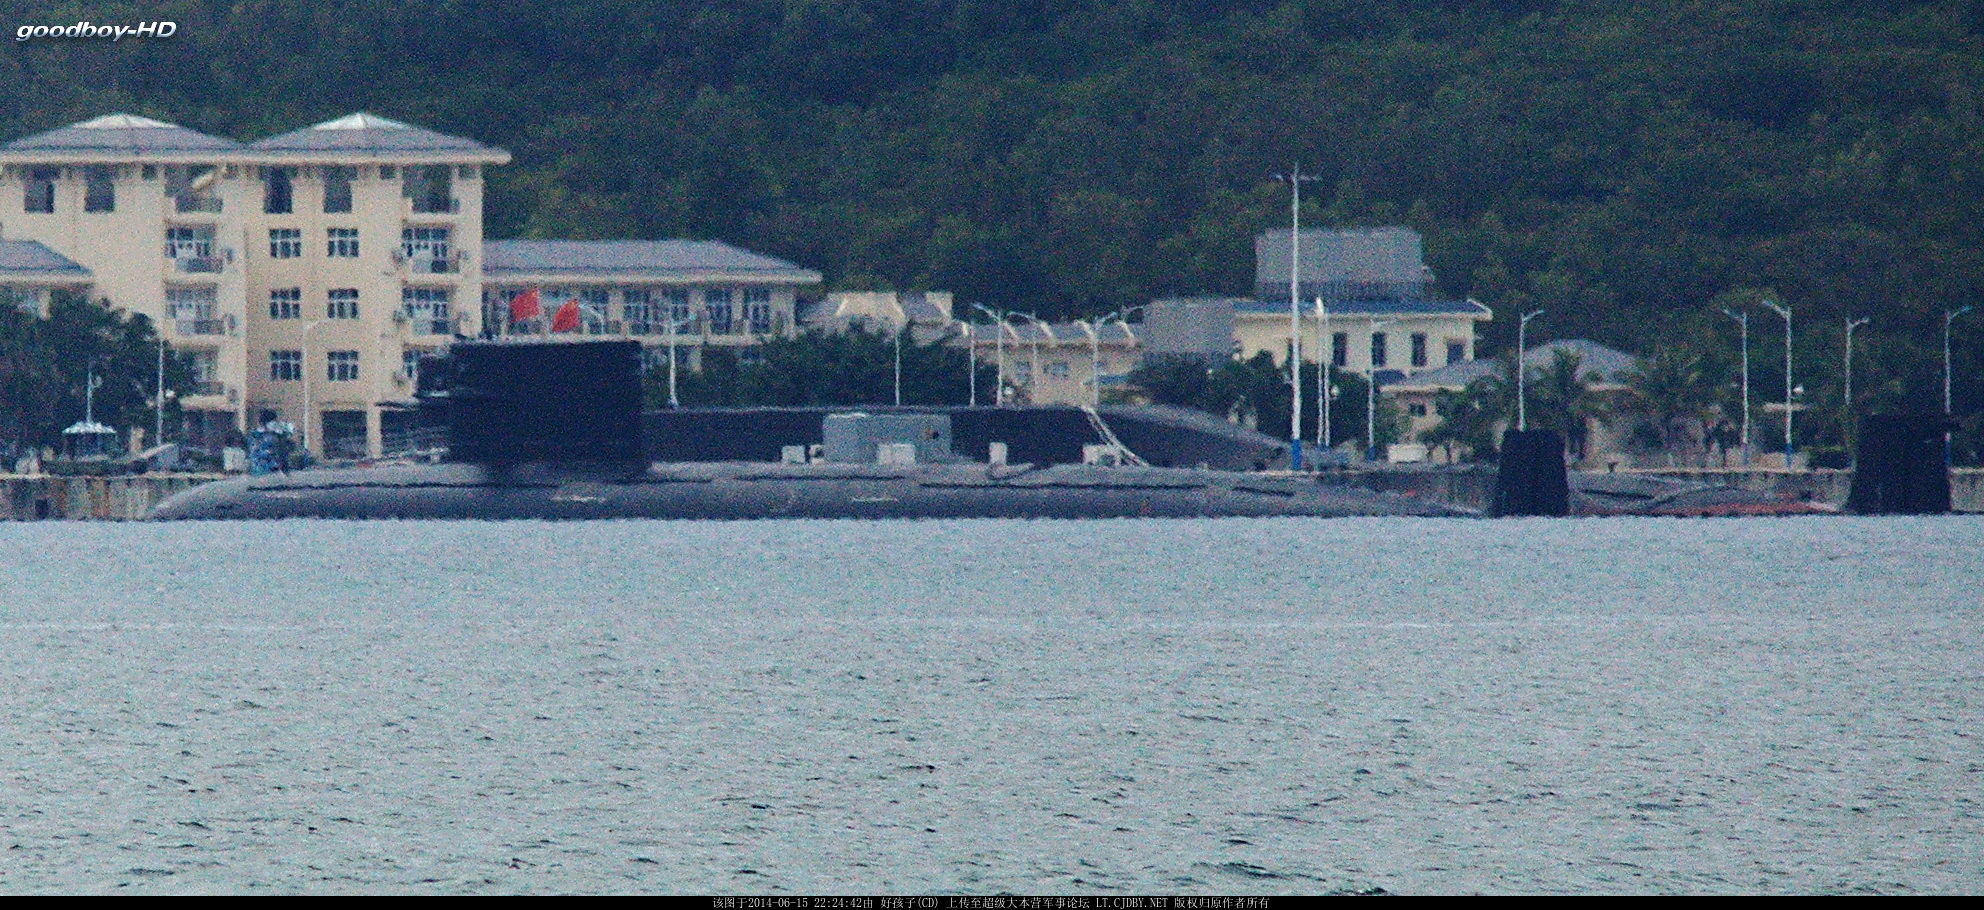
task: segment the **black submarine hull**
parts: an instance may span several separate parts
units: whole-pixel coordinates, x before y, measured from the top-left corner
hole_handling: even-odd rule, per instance
[[[1055,519],[1259,517],[1464,516],[1474,513],[1398,495],[1317,483],[1313,479],[1170,468],[953,464],[902,466],[831,464],[799,465],[731,463],[576,466],[568,464],[497,465],[450,463],[306,471],[217,482],[175,495],[154,509],[154,520],[351,519],[562,520],[633,519],[751,520],[780,519],[1028,518]]]

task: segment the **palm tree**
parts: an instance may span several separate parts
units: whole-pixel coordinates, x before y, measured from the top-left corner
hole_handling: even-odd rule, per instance
[[[1552,361],[1535,370],[1528,384],[1537,424],[1543,428],[1556,430],[1562,434],[1574,461],[1585,458],[1591,423],[1609,423],[1611,411],[1604,399],[1593,387],[1589,377],[1581,374],[1582,356],[1576,351],[1560,348],[1554,350]]]
[[[1653,431],[1659,448],[1666,453],[1671,467],[1678,449],[1706,443],[1705,439],[1693,439],[1695,430],[1712,426],[1718,413],[1714,403],[1716,385],[1704,374],[1702,356],[1675,347],[1661,347],[1651,356],[1641,358],[1622,376],[1628,388],[1627,405],[1630,412],[1642,418]]]

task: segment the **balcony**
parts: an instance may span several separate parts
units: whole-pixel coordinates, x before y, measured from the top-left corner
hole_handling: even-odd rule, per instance
[[[203,195],[180,194],[174,196],[174,211],[179,214],[220,214],[223,210],[223,200],[217,196]]]
[[[393,312],[394,323],[408,326],[411,332],[418,335],[435,335],[446,336],[455,334],[463,325],[464,316],[460,314],[435,316],[429,312],[410,312],[403,308]]]
[[[218,381],[207,380],[193,382],[179,392],[183,396],[218,396],[225,395],[227,391],[227,385]]]
[[[394,262],[405,272],[412,275],[455,275],[460,273],[467,260],[466,251],[459,250],[437,254],[431,254],[424,251],[410,251],[402,249],[394,252]]]
[[[405,216],[448,216],[460,214],[460,200],[451,196],[442,196],[427,194],[403,198],[402,212]]]
[[[175,318],[171,320],[176,335],[186,338],[216,338],[235,335],[235,320],[230,316],[213,318]]]

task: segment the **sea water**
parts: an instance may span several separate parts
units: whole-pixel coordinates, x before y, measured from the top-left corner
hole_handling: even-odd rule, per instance
[[[752,522],[0,524],[0,892],[583,892],[1148,894],[1386,892],[1944,892],[1984,890],[1984,518]]]

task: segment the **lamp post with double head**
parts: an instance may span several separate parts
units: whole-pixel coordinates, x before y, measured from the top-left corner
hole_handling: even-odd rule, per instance
[[[973,302],[972,307],[988,316],[996,327],[995,334],[996,366],[995,406],[1003,406],[1007,379],[1004,341],[1006,324],[1004,311],[989,308]]]
[[[1041,369],[1038,354],[1040,337],[1047,332],[1045,326],[1036,315],[1029,312],[1011,312],[1009,315],[1026,319],[1032,327],[1029,340],[1030,354],[1030,367],[1028,381],[1029,404],[1038,404],[1038,388],[1040,383]],[[1019,338],[1015,331],[1015,339]]]

